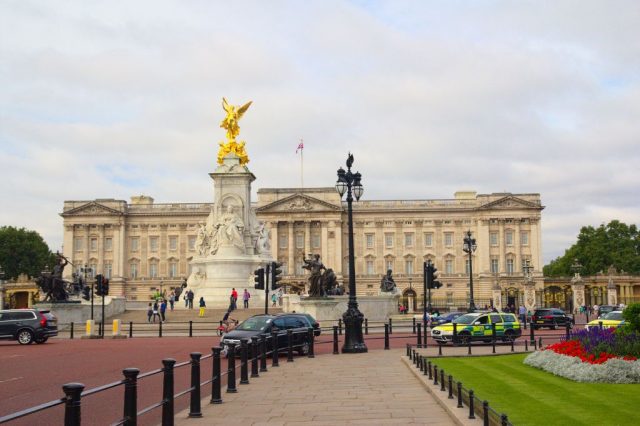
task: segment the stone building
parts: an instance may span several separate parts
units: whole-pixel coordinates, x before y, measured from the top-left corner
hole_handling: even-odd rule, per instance
[[[469,296],[468,255],[462,250],[464,234],[470,230],[477,243],[477,250],[472,254],[475,304],[480,307],[494,303],[519,305],[522,301],[522,284],[525,280],[523,265],[530,264],[533,268],[530,275],[538,291],[543,291],[541,233],[541,203],[539,194],[529,194],[457,192],[452,199],[430,200],[362,200],[353,204],[356,270],[358,295],[377,295],[382,276],[390,269],[409,309],[419,309],[423,295],[423,263],[429,259],[437,266],[442,288],[432,291],[432,305],[445,308],[465,307]],[[198,224],[206,219],[213,205],[209,203],[157,203],[149,196],[135,196],[128,204],[125,200],[101,199],[82,201],[65,201],[62,214],[64,225],[64,253],[76,266],[86,265],[110,278],[113,294],[125,296],[128,300],[148,300],[152,293],[178,286],[190,273],[190,261],[194,256]],[[342,283],[347,284],[348,262],[346,202],[341,200],[334,188],[262,188],[257,191],[257,200],[252,206],[259,220],[264,220],[270,230],[272,257],[283,263],[284,283],[289,288],[301,288],[307,282],[302,259],[310,253],[319,254],[325,266],[334,270]],[[252,286],[252,278],[248,278],[247,287]]]

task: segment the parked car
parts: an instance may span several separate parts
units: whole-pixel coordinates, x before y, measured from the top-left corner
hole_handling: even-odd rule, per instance
[[[431,326],[433,327],[447,323],[450,323],[455,319],[465,314],[464,312],[453,312],[446,315],[440,316],[432,317],[431,322]]]
[[[432,338],[437,341],[443,343],[453,341],[454,323],[460,343],[465,344],[470,341],[479,340],[487,342],[491,342],[493,334],[493,324],[495,324],[495,329],[496,337],[504,341],[514,340],[521,335],[521,329],[520,324],[515,314],[498,312],[499,313],[468,313],[460,316],[451,322],[433,328],[431,332]]]
[[[227,357],[229,344],[234,344],[239,347],[242,338],[250,339],[253,337],[270,336],[273,331],[277,332],[279,353],[287,350],[288,346],[288,330],[293,330],[293,348],[301,355],[308,355],[310,346],[308,331],[310,324],[309,320],[302,314],[281,314],[279,315],[256,315],[249,318],[241,323],[233,330],[224,335],[221,340],[222,353]]]
[[[573,328],[574,318],[570,315],[566,314],[563,310],[555,308],[539,308],[541,309],[536,309],[531,319],[531,326],[534,330],[540,328],[547,327],[554,330],[558,327],[565,327],[567,323]]]
[[[0,310],[0,339],[5,340],[16,340],[21,344],[25,345],[30,344],[34,341],[39,344],[45,343],[49,337],[58,335],[57,326],[57,319],[50,311],[31,309],[13,309],[11,310]]]
[[[612,305],[600,305],[598,309],[598,318],[602,318],[609,313],[615,311],[619,309],[618,306]]]
[[[615,328],[619,327],[624,324],[624,320],[622,316],[622,311],[612,311],[601,317],[595,320],[591,321],[585,325],[585,329],[589,329],[593,327],[600,327],[601,322],[603,328]]]

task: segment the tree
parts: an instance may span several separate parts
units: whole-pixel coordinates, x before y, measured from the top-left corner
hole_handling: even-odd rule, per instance
[[[37,232],[27,230],[23,228],[18,229],[11,226],[4,226],[0,228],[0,264],[5,273],[5,279],[9,280],[17,278],[21,274],[26,274],[31,277],[39,276],[46,265],[51,270],[55,262],[55,254],[52,253],[43,239]]]
[[[640,274],[640,234],[635,224],[627,225],[617,220],[613,220],[607,225],[602,224],[597,228],[590,226],[582,227],[576,243],[566,250],[564,255],[553,260],[543,268],[544,276],[572,275],[571,267],[575,258],[583,267],[581,273],[585,275],[593,275],[599,272],[606,271],[611,266],[631,274]]]

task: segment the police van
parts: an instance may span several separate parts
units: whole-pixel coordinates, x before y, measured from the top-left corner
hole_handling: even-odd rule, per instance
[[[505,341],[513,340],[522,335],[520,324],[515,314],[498,312],[492,312],[490,313],[469,313],[461,316],[453,320],[453,322],[434,327],[431,331],[432,338],[438,342],[445,343],[453,341],[455,327],[457,336],[456,343],[460,343],[465,344],[471,341],[478,341],[491,342],[493,337],[493,327],[495,323],[495,332],[496,338]]]

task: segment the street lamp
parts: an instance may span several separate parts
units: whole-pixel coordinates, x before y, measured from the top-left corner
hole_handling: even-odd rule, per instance
[[[343,315],[343,320],[345,324],[345,338],[342,350],[343,353],[362,353],[368,351],[363,339],[362,328],[364,316],[358,309],[356,293],[354,250],[353,214],[352,210],[353,196],[359,200],[363,192],[363,187],[360,182],[362,176],[357,172],[352,174],[351,169],[354,160],[353,156],[350,152],[346,161],[347,171],[339,167],[337,172],[338,178],[335,187],[341,198],[346,192],[347,196],[346,198],[348,210],[348,239],[349,261],[349,296],[348,309]]]
[[[470,294],[469,306],[468,311],[471,312],[475,312],[476,309],[474,300],[473,285],[472,259],[472,255],[475,251],[477,247],[475,239],[471,237],[471,232],[472,231],[468,230],[464,238],[463,243],[463,251],[469,255],[469,272]]]

